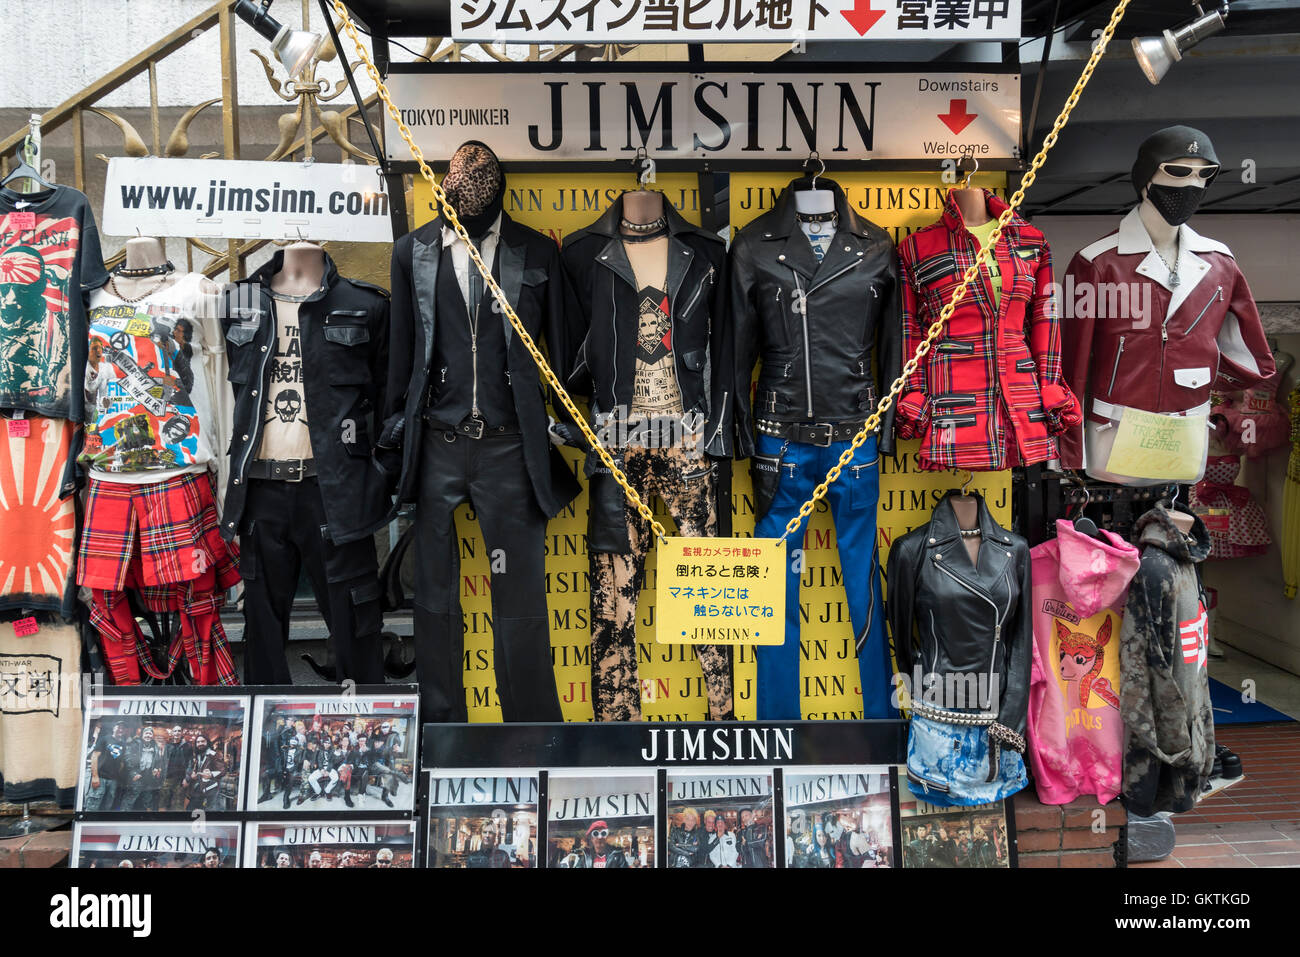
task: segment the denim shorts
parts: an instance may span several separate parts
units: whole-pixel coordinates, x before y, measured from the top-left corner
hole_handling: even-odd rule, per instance
[[[1023,756],[1006,747],[1000,748],[998,773],[992,781],[987,781],[990,765],[988,728],[984,726],[965,726],[942,723],[913,714],[910,725],[907,767],[908,786],[918,798],[936,806],[967,806],[994,802],[1012,795],[1026,787],[1028,780]]]

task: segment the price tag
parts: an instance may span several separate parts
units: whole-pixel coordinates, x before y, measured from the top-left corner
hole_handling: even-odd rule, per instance
[[[777,538],[696,538],[672,537],[660,546],[657,557],[656,611],[660,619],[655,638],[658,643],[699,644],[781,644],[785,641],[786,544]]]
[[[36,223],[36,216],[34,212],[30,211],[16,211],[9,214],[9,219],[11,227],[18,230],[31,230],[35,229]]]
[[[10,438],[25,438],[29,436],[31,432],[31,422],[27,419],[19,419],[15,418],[8,421],[8,434]]]
[[[1139,478],[1187,482],[1196,481],[1204,468],[1208,435],[1206,414],[1184,416],[1152,413],[1127,407],[1123,412],[1118,431],[1104,470],[1112,474]]]
[[[13,631],[16,637],[27,637],[36,634],[39,630],[39,626],[35,617],[28,617],[13,621]]]

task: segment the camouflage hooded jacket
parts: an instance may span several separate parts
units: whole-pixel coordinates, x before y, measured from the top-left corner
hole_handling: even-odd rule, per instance
[[[1207,616],[1197,565],[1209,554],[1209,536],[1199,517],[1186,537],[1175,526],[1167,509],[1161,504],[1140,518],[1136,527],[1137,543],[1142,550],[1139,569],[1130,586],[1120,642],[1121,682],[1120,701],[1125,730],[1123,793],[1127,812],[1148,817],[1160,811],[1181,812],[1193,808],[1214,758],[1214,731],[1207,670],[1208,639]]]

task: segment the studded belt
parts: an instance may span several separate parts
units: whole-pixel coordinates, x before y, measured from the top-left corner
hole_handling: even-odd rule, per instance
[[[857,422],[839,423],[784,423],[759,419],[755,424],[758,431],[763,434],[814,446],[827,447],[834,442],[851,441],[863,425]]]

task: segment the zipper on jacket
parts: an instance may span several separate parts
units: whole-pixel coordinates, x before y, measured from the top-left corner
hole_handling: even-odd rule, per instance
[[[811,420],[814,415],[813,404],[810,350],[810,340],[807,315],[808,309],[808,294],[804,292],[797,272],[795,272],[795,278],[803,336],[803,355],[805,372],[806,411],[807,417]]]
[[[989,668],[989,688],[991,692],[991,683],[992,673],[996,660],[996,648],[1000,641],[1002,627],[1005,616],[1010,607],[1009,599],[1006,612],[1000,612],[995,602],[991,597],[960,577],[940,560],[936,555],[933,563],[949,577],[971,593],[982,599],[993,609],[995,618],[995,626],[993,650]]]
[[[1004,568],[1003,575],[1007,582],[1008,596],[1007,608],[1002,612],[1002,618],[995,625],[995,630],[990,662],[987,687],[989,691],[990,697],[982,707],[987,711],[995,710],[1000,711],[1000,701],[998,710],[993,708],[991,699],[993,671],[996,663],[996,657],[997,647],[1000,642],[1002,626],[1009,613],[1010,607],[1011,585],[1008,571]]]
[[[1191,325],[1185,330],[1184,335],[1190,335],[1205,315],[1212,304],[1216,301],[1223,301],[1223,294],[1221,285],[1216,288],[1215,293],[1203,308]]]
[[[855,260],[846,266],[819,282],[808,290],[808,296],[817,290],[852,269],[858,266],[861,260]]]
[[[694,305],[699,298],[706,284],[711,280],[714,273],[714,267],[710,266],[707,277],[701,281],[694,294],[684,309],[680,311],[682,318],[686,315]]]
[[[715,430],[713,437],[710,442],[717,440],[722,432],[726,416],[724,411]],[[725,410],[729,392],[724,390],[722,398],[722,405]]]
[[[1125,346],[1125,336],[1120,336],[1119,341],[1118,350],[1115,359],[1111,378],[1107,393],[1108,398],[1112,394],[1115,383],[1120,362]]]

